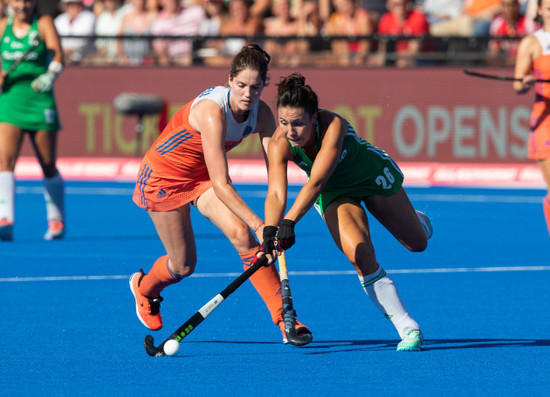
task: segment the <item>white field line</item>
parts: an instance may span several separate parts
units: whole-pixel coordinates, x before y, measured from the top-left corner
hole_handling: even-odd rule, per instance
[[[550,266],[518,266],[516,267],[499,267],[447,268],[421,269],[404,269],[386,270],[387,273],[394,274],[411,274],[448,273],[487,272],[513,272],[536,271],[550,271]],[[71,281],[94,280],[109,280],[128,279],[130,275],[99,275],[97,276],[53,276],[31,277],[10,277],[0,278],[0,282],[20,282],[53,281]],[[291,271],[288,275],[297,276],[325,276],[356,275],[356,271]],[[238,277],[241,273],[196,273],[190,277],[213,278]]]

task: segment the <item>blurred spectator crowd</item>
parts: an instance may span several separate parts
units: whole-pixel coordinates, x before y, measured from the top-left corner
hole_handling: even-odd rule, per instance
[[[513,65],[520,38],[536,30],[537,0],[246,0],[54,0],[56,4],[52,13],[62,44],[67,64],[92,65],[136,65],[188,66],[196,63],[217,66],[226,65],[247,40],[259,42],[271,54],[273,64],[279,66],[353,66],[376,67],[392,65],[398,67],[441,64],[441,59],[449,64],[449,53],[458,61],[473,51],[484,64]],[[4,0],[3,14],[10,14],[9,0]]]

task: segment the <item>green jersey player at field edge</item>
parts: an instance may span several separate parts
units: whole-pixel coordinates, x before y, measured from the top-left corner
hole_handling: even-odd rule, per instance
[[[54,95],[52,89],[54,82],[63,69],[63,61],[60,40],[51,16],[45,15],[39,16],[37,12],[37,0],[10,0],[11,13],[0,21],[0,52],[2,71],[0,82],[2,89],[0,96],[0,240],[9,241],[13,239],[13,230],[15,218],[15,182],[14,171],[25,133],[28,134],[44,175],[44,194],[46,202],[48,229],[43,238],[50,240],[62,238],[65,232],[64,195],[64,182],[56,167],[56,148],[57,136],[60,125]]]
[[[279,125],[270,142],[268,149],[268,192],[265,204],[265,224],[262,247],[265,252],[283,251],[291,247],[295,241],[294,226],[313,205],[322,216],[336,244],[356,269],[361,285],[373,302],[393,324],[402,340],[397,346],[398,351],[419,351],[424,339],[419,326],[409,314],[392,279],[378,263],[372,241],[365,207],[403,245],[411,251],[418,252],[425,250],[432,233],[431,223],[424,214],[414,209],[402,186],[403,176],[397,165],[385,152],[357,136],[352,126],[338,114],[318,108],[318,98],[301,74],[295,73],[282,79],[278,86],[277,108]],[[287,163],[293,161],[308,174],[308,179],[287,212]]]

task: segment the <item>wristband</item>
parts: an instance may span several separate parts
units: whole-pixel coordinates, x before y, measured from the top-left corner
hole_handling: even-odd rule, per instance
[[[55,74],[57,76],[61,73],[63,69],[63,65],[59,62],[55,61],[51,61],[48,66],[48,72]]]

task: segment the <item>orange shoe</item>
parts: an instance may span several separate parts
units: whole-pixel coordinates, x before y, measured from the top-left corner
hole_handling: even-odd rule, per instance
[[[301,323],[296,319],[295,320],[296,340],[288,339],[285,329],[285,323],[282,319],[277,323],[282,333],[283,339],[283,344],[291,344],[297,346],[302,346],[307,344],[311,342],[313,338],[311,332],[308,327],[307,327]]]
[[[48,229],[44,237],[45,240],[49,240],[62,239],[65,233],[65,226],[63,222],[61,221],[56,220],[52,220],[48,222]]]
[[[136,303],[136,313],[139,319],[143,324],[143,325],[152,330],[159,330],[163,327],[160,311],[160,302],[164,299],[160,296],[152,298],[147,297],[139,293],[139,287],[141,280],[145,274],[141,268],[140,271],[131,275],[129,280],[130,288],[134,296]]]
[[[12,241],[13,239],[13,223],[12,223],[5,218],[1,218],[3,219],[0,219],[0,240],[3,241]]]

